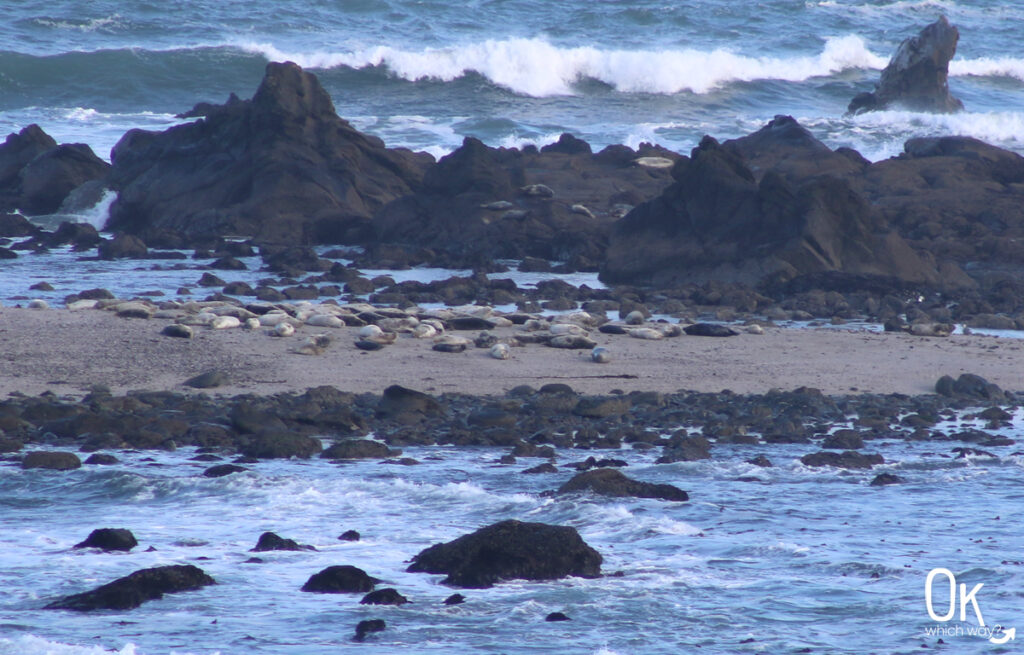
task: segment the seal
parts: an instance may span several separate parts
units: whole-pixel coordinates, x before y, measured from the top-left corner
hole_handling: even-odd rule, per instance
[[[490,356],[495,359],[502,360],[506,360],[510,358],[510,349],[508,345],[504,343],[497,343],[490,347]]]
[[[593,362],[602,364],[611,362],[611,355],[607,348],[601,347],[600,346],[594,348],[591,352],[591,359]]]

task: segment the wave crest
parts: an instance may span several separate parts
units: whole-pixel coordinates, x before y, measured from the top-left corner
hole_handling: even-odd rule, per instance
[[[585,79],[597,80],[621,92],[671,94],[688,91],[702,95],[731,82],[770,79],[798,81],[856,68],[881,69],[888,60],[870,52],[861,37],[850,35],[828,39],[822,52],[815,56],[791,57],[751,57],[720,49],[705,51],[693,49],[671,50],[603,50],[592,47],[561,48],[539,38],[492,40],[455,47],[409,51],[383,46],[352,52],[289,53],[267,43],[246,43],[239,46],[244,50],[276,61],[290,60],[306,68],[348,67],[355,69],[382,67],[398,77],[411,81],[434,79],[448,82],[472,73],[480,74],[494,83],[524,95],[538,97],[575,94],[574,85]]]

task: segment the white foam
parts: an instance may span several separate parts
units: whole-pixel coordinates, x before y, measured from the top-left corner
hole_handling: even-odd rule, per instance
[[[950,135],[969,136],[988,142],[1007,147],[1011,147],[1024,145],[1024,112],[963,112],[952,114],[937,114],[902,111],[881,111],[865,113],[854,118],[854,122],[858,127],[866,128],[870,131],[892,131],[900,136],[900,150],[904,139],[919,136],[946,136]]]
[[[993,58],[986,57],[982,58],[959,60],[955,59],[950,62],[949,73],[953,76],[974,76],[1009,77],[1024,81],[1024,59],[1005,57]]]
[[[121,650],[113,651],[97,646],[82,646],[67,644],[51,641],[32,635],[23,635],[13,639],[0,638],[0,653],[7,653],[25,655],[112,655],[137,655],[136,647],[130,643],[126,644]]]
[[[824,49],[817,55],[792,57],[752,57],[721,49],[706,51],[692,49],[670,50],[605,50],[593,47],[559,47],[541,38],[492,40],[449,47],[409,51],[383,46],[350,52],[286,52],[269,43],[242,43],[237,46],[275,61],[290,60],[306,68],[332,68],[344,66],[352,68],[385,67],[394,75],[412,81],[428,79],[451,81],[475,72],[502,86],[525,95],[539,97],[575,94],[574,85],[584,79],[598,80],[622,92],[668,94],[686,91],[704,94],[730,82],[769,79],[800,81],[853,68],[881,69],[887,63],[886,59],[869,51],[859,35],[827,38]]]
[[[106,189],[103,195],[95,205],[79,214],[81,222],[90,224],[98,231],[103,231],[110,217],[110,208],[118,196],[117,192],[110,189]]]

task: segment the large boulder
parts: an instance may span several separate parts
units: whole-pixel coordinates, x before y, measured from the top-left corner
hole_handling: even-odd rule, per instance
[[[564,484],[557,490],[558,494],[582,492],[589,492],[612,497],[626,497],[649,498],[683,502],[688,500],[688,493],[670,484],[657,484],[633,480],[614,468],[599,468],[583,472],[576,475]]]
[[[957,28],[949,23],[945,16],[941,16],[938,20],[924,28],[919,34],[903,41],[882,73],[875,91],[858,94],[849,104],[848,111],[854,113],[885,109],[896,106],[916,111],[950,113],[963,110],[963,103],[951,95],[948,86],[948,64],[955,54],[959,35]]]
[[[332,101],[315,76],[290,63],[268,63],[264,79],[251,100],[232,102],[205,113],[202,119],[157,133],[131,129],[112,150],[110,184],[120,195],[112,206],[108,228],[143,235],[174,232],[193,239],[231,234],[251,235],[269,243],[347,242],[366,232],[369,218],[386,203],[418,187],[429,156],[385,148],[381,140],[361,133],[336,115]]]
[[[31,214],[48,214],[57,212],[69,194],[84,183],[105,177],[111,166],[95,155],[91,148],[84,144],[62,144],[45,152],[32,160],[19,173],[20,190],[22,199],[20,208]]]
[[[104,177],[110,166],[94,154],[89,146],[82,144],[59,145],[35,123],[18,132],[10,134],[0,146],[0,211],[20,209],[30,214],[46,214],[56,212],[66,197],[75,189],[84,183]]]
[[[196,590],[215,583],[214,579],[197,567],[190,565],[169,565],[140,570],[90,591],[65,597],[46,605],[44,609],[65,609],[79,611],[87,611],[103,609],[121,610],[132,609],[149,600],[159,599],[165,594]]]
[[[501,581],[514,579],[535,580],[552,580],[572,576],[591,578],[600,576],[601,555],[585,543],[575,529],[570,527],[506,520],[483,528],[447,543],[437,544],[422,551],[414,557],[407,571],[448,574],[442,583],[465,588],[488,588]]]
[[[879,216],[846,176],[862,167],[855,161],[848,166],[808,133],[789,139],[797,130],[791,117],[778,117],[762,130],[785,136],[789,153],[787,166],[764,156],[757,175],[749,166],[746,153],[755,149],[751,143],[729,146],[706,136],[688,158],[679,159],[671,172],[676,181],[663,194],[637,207],[614,225],[600,278],[607,283],[668,285],[713,280],[753,285],[788,281],[801,276],[832,272],[898,279],[919,284],[939,284],[936,267],[920,257]],[[805,172],[807,161],[825,157],[833,174],[819,175]],[[763,150],[772,140],[765,134],[756,149]],[[798,158],[794,152],[802,149],[806,152]]]

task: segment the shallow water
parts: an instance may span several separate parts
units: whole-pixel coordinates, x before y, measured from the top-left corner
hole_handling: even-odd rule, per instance
[[[348,648],[355,623],[365,618],[385,618],[389,628],[371,640],[379,649],[430,652],[680,653],[793,652],[802,647],[830,653],[908,653],[936,643],[922,590],[932,568],[947,568],[968,585],[985,584],[977,599],[987,625],[1013,626],[1023,612],[1020,517],[1024,458],[1015,446],[989,449],[998,457],[951,458],[955,442],[922,443],[882,440],[869,442],[866,451],[882,453],[888,462],[872,471],[809,470],[797,460],[813,446],[716,446],[712,461],[656,465],[654,454],[628,450],[599,453],[627,459],[631,478],[675,484],[691,493],[691,502],[542,496],[572,474],[522,475],[535,459],[499,467],[497,448],[406,448],[418,467],[371,462],[264,461],[246,473],[213,480],[199,476],[209,463],[189,462],[192,451],[116,453],[122,464],[58,473],[0,467],[0,567],[5,582],[0,597],[0,652],[90,652],[94,646],[124,653],[325,653]],[[404,573],[408,560],[421,549],[506,518],[574,526],[604,557],[604,578],[543,583],[509,582],[487,590],[467,590],[467,604],[447,608],[440,602],[454,591],[439,584],[440,576]],[[140,568],[171,563],[195,563],[215,578],[219,585],[154,601],[130,612],[67,613],[39,609],[56,596],[85,590]],[[360,607],[357,596],[307,594],[297,591],[311,574],[335,563],[360,566],[414,601],[405,607]],[[141,543],[130,555],[68,550],[96,527],[129,527]],[[317,552],[261,552],[262,564],[245,563],[259,534],[267,530],[317,547]],[[959,653],[1003,652],[979,636],[946,636],[943,640]],[[867,485],[879,471],[894,471],[908,482],[878,489]],[[745,462],[757,454],[766,454],[776,466],[764,470]],[[556,610],[570,615],[569,623],[545,623],[542,617]],[[351,528],[363,534],[360,542],[340,542],[335,537]],[[582,460],[588,452],[561,450],[560,463]],[[1006,436],[1020,438],[1024,419],[1018,413]]]

